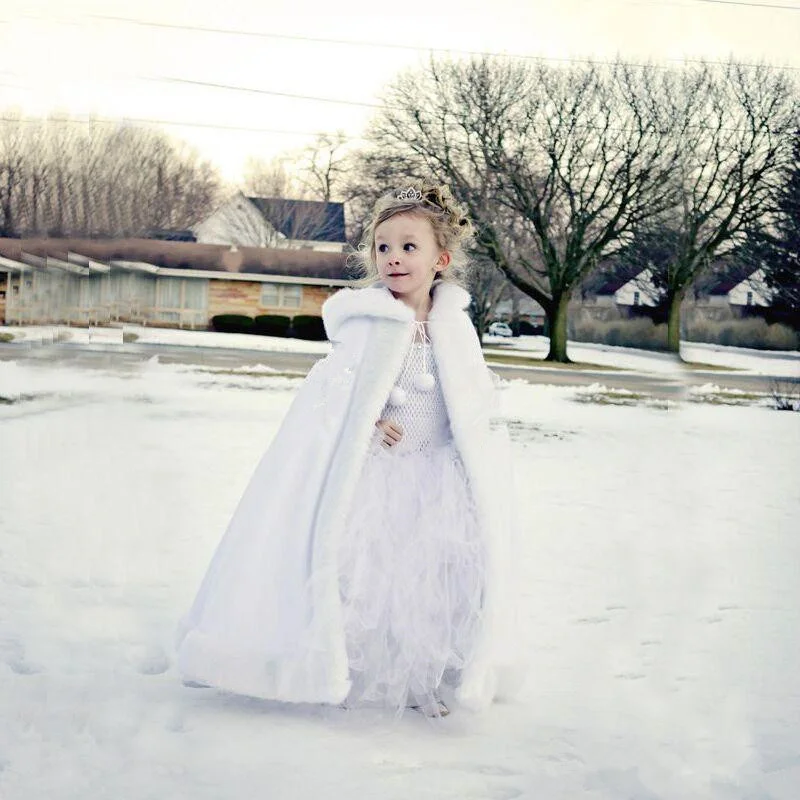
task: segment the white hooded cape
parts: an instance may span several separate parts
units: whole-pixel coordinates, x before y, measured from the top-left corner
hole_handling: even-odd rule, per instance
[[[399,372],[414,331],[413,311],[380,285],[362,289],[343,289],[325,302],[322,315],[333,351],[313,367],[297,394],[279,430],[256,469],[207,571],[191,610],[181,622],[178,633],[178,665],[184,679],[247,695],[290,702],[342,703],[350,688],[338,580],[337,548],[352,504],[358,502],[357,482],[382,409]],[[477,653],[463,671],[456,699],[476,709],[515,688],[519,675],[515,667],[513,589],[510,580],[511,537],[514,524],[507,442],[504,427],[490,424],[496,407],[494,381],[484,362],[477,336],[466,312],[470,296],[455,284],[436,282],[428,326],[454,441],[466,469],[489,559]]]

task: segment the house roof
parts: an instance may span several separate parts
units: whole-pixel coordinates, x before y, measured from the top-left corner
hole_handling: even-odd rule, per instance
[[[646,268],[635,266],[626,268],[618,267],[612,270],[600,270],[589,275],[583,283],[582,289],[584,294],[598,296],[613,296],[619,289],[642,273]]]
[[[695,294],[710,296],[726,296],[730,291],[757,271],[755,267],[739,266],[728,266],[717,271],[713,270],[699,276],[694,286]]]
[[[182,230],[176,229],[164,229],[155,228],[145,231],[144,238],[165,241],[174,241],[193,242],[197,241],[196,237],[192,230],[186,229]]]
[[[343,203],[275,198],[248,197],[275,229],[288,238],[297,240],[346,243],[344,207]]]
[[[102,239],[48,238],[16,239],[0,238],[0,255],[17,261],[21,260],[22,253],[40,257],[47,256],[67,260],[67,253],[78,254],[100,262],[115,260],[146,263],[171,269],[202,270],[303,277],[308,278],[341,280],[353,277],[347,267],[345,254],[304,249],[243,247],[233,251],[228,245],[218,245],[146,239]]]

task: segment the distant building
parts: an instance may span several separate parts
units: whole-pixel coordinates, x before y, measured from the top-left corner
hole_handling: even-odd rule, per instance
[[[772,304],[772,292],[766,284],[765,275],[763,269],[739,268],[722,272],[711,272],[700,277],[693,287],[687,302],[693,307],[696,313],[711,321],[746,316],[770,308]]]
[[[647,268],[625,282],[613,292],[613,301],[618,307],[633,308],[644,306],[655,308],[662,299],[662,293],[654,283],[652,270]]]
[[[518,320],[527,322],[537,328],[544,326],[546,319],[546,314],[543,308],[534,300],[515,287],[511,286],[510,291],[516,295],[515,301],[508,299],[497,302],[493,308],[493,319],[508,322],[512,321],[516,305]]]
[[[263,216],[284,238],[286,246],[304,248],[334,252],[343,252],[347,244],[345,225],[344,205],[340,203],[290,199],[249,197],[248,200],[260,210]]]
[[[342,203],[324,202],[275,198],[248,197],[239,192],[219,207],[208,217],[193,228],[193,232],[198,242],[208,244],[224,244],[242,247],[264,247],[306,249],[342,253],[346,248],[344,207]]]
[[[166,327],[207,328],[212,316],[225,313],[256,314],[319,315],[323,301],[338,288],[351,284],[344,254],[311,250],[239,247],[146,239],[104,240],[76,239],[0,239],[0,320],[6,324],[107,324],[129,322]]]
[[[772,305],[773,292],[767,287],[766,276],[763,269],[759,269],[733,286],[727,293],[728,302],[733,306],[740,306],[749,307],[758,306],[766,308]]]
[[[601,271],[589,276],[582,285],[575,302],[590,318],[598,320],[608,320],[645,315],[650,316],[663,302],[663,292],[655,285],[651,268],[635,268],[631,269],[618,269],[613,272]]]

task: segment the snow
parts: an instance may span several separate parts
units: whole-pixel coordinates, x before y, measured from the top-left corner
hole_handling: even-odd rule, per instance
[[[800,351],[764,351],[702,343],[681,342],[681,356],[687,361],[748,371],[778,377],[800,378]]]
[[[266,352],[284,352],[326,354],[330,349],[330,343],[253,335],[157,328],[126,324],[116,328],[80,328],[61,326],[0,326],[0,333],[11,333],[19,344],[66,342],[73,345],[102,347],[123,344],[123,334],[138,345],[161,345],[185,347],[239,349]],[[681,352],[683,360],[779,377],[800,377],[800,351],[763,351],[698,343],[681,342]],[[573,361],[624,370],[675,375],[679,375],[683,368],[670,354],[638,349],[590,343],[568,342],[568,355]],[[512,339],[487,335],[484,339],[484,353],[489,359],[493,355],[516,356],[521,359],[546,358],[550,342],[545,336],[520,336]]]
[[[0,364],[0,518],[0,796],[4,800],[205,799],[381,797],[387,800],[521,798],[553,800],[794,800],[800,780],[800,610],[798,603],[800,430],[797,415],[759,407],[732,407],[698,403],[662,407],[576,402],[580,390],[512,382],[502,392],[517,464],[523,537],[518,562],[524,580],[519,643],[529,663],[529,679],[520,697],[477,716],[460,709],[436,724],[410,713],[397,723],[373,712],[286,706],[182,687],[176,675],[172,639],[175,622],[189,602],[244,484],[287,409],[299,381],[257,372],[240,375],[159,364],[157,357],[125,368],[86,369],[21,359]]]
[[[800,377],[800,351],[764,351],[742,348],[681,341],[681,356],[684,361],[780,377]],[[572,361],[643,372],[679,375],[684,368],[672,355],[661,352],[591,343],[569,341],[568,354]],[[550,341],[544,336],[522,336],[512,339],[486,336],[484,342],[486,355],[499,354],[515,356],[522,358],[539,357],[546,358]]]
[[[122,327],[109,328],[95,327],[85,328],[61,326],[0,326],[0,331],[12,334],[19,343],[45,343],[64,342],[80,346],[123,344],[123,336],[131,338],[132,344],[179,346],[183,347],[239,349],[266,352],[288,352],[322,354],[329,352],[331,345],[326,341],[321,342],[247,334],[223,333],[162,328],[126,324]]]

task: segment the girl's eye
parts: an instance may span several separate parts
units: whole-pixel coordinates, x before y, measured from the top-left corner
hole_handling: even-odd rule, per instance
[[[379,253],[383,253],[387,251],[388,247],[386,244],[380,244],[377,249]]]
[[[406,243],[404,246],[404,250],[408,251],[409,252],[413,251],[415,249],[415,245],[412,243]]]

